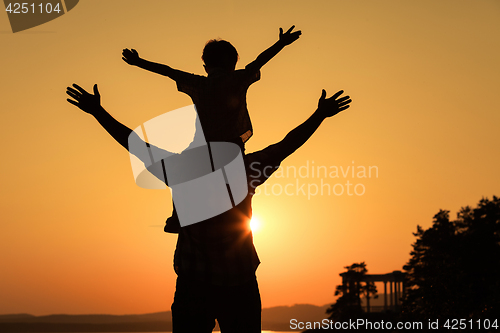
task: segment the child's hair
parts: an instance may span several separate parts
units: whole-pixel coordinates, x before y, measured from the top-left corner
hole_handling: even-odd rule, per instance
[[[212,39],[207,42],[203,50],[202,59],[206,66],[214,68],[234,69],[239,58],[238,54],[236,50],[232,44],[224,40],[218,39]]]

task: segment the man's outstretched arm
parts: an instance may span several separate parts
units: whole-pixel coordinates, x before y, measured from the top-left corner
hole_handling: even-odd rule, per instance
[[[331,117],[342,111],[347,109],[352,101],[349,96],[340,97],[343,93],[343,91],[339,91],[331,97],[326,99],[326,91],[322,89],[322,94],[318,104],[317,110],[303,123],[288,133],[283,140],[276,144],[278,147],[280,161],[284,159],[294,152],[306,142],[318,128],[325,118]]]
[[[296,27],[292,26],[289,30],[284,33],[282,28],[280,28],[279,40],[274,44],[270,47],[261,53],[251,65],[255,65],[258,70],[263,66],[276,55],[286,46],[291,44],[299,38],[301,34],[301,31],[290,32]]]
[[[100,95],[96,84],[93,88],[94,94],[92,95],[76,84],[72,84],[74,88],[68,87],[66,93],[75,100],[67,99],[67,101],[76,106],[85,112],[93,115],[105,130],[122,146],[144,163],[150,172],[161,181],[167,184],[163,162],[160,164],[155,164],[151,165],[152,161],[152,155],[157,156],[168,156],[173,154],[155,146],[151,145],[140,138],[138,134],[112,117],[100,104]]]
[[[75,100],[67,99],[67,101],[76,106],[85,112],[94,116],[104,129],[121,145],[129,151],[128,143],[129,137],[133,131],[129,128],[118,121],[109,114],[100,104],[100,96],[97,85],[96,83],[93,88],[94,94],[92,95],[78,85],[73,83],[73,87],[67,87],[66,93]]]

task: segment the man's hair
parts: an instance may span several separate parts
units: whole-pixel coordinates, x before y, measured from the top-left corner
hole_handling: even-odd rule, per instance
[[[203,50],[202,59],[206,66],[213,68],[234,69],[239,58],[236,50],[232,44],[224,40],[218,39],[212,39],[207,42]]]

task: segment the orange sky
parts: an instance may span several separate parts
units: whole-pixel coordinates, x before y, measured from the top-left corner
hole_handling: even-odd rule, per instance
[[[123,47],[136,48],[144,58],[203,75],[201,51],[206,40],[218,37],[231,41],[240,52],[240,69],[278,39],[278,28],[296,25],[304,34],[262,69],[262,79],[249,89],[248,102],[255,135],[247,144],[248,153],[276,142],[313,112],[323,87],[330,95],[342,88],[353,98],[352,108],[325,122],[309,142],[281,165],[289,170],[309,165],[337,168],[376,166],[379,177],[316,177],[272,177],[267,184],[277,192],[288,184],[305,184],[305,190],[326,183],[339,189],[348,181],[366,192],[362,195],[275,195],[262,193],[254,199],[254,213],[261,221],[261,229],[255,233],[255,243],[262,263],[257,272],[264,307],[299,303],[326,304],[334,301],[333,292],[344,266],[365,260],[371,273],[385,273],[399,269],[408,260],[417,224],[428,227],[441,207],[455,212],[463,205],[474,205],[482,198],[500,194],[499,122],[500,52],[500,4],[497,0],[469,1],[456,0],[318,1],[166,1],[84,0],[66,15],[33,29],[12,34],[6,14],[0,15],[1,111],[2,169],[0,241],[0,314],[103,313],[119,314],[164,311],[171,307],[176,276],[171,266],[176,237],[161,230],[172,209],[169,191],[141,189],[134,184],[128,154],[92,118],[66,102],[65,87],[75,82],[88,89],[98,82],[104,108],[132,129],[156,116],[192,103],[169,79],[128,66],[120,59]]]

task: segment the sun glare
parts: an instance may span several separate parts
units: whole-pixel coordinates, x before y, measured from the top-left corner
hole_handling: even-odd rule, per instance
[[[256,217],[254,215],[251,219],[250,223],[250,227],[253,233],[259,230],[261,226],[260,220]]]

